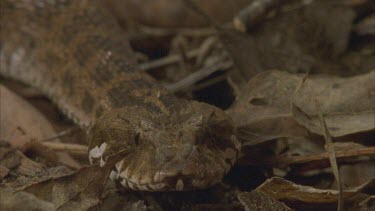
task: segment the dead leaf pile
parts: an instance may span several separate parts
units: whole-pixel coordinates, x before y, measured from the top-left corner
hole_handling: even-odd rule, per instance
[[[0,136],[0,140],[7,142],[12,146],[24,152],[31,149],[37,150],[47,157],[52,158],[57,162],[73,168],[78,168],[81,166],[71,156],[64,152],[53,153],[44,148],[39,141],[44,140],[53,136],[57,134],[56,133],[51,124],[38,110],[4,86],[0,84],[0,94],[1,98],[0,105],[0,125],[1,131]],[[58,142],[59,140],[55,138],[54,142]]]
[[[242,94],[238,97],[236,102],[228,112],[237,124],[238,132],[238,136],[242,141],[244,145],[253,145],[278,138],[299,137],[307,137],[312,133],[323,135],[314,106],[313,99],[316,98],[322,103],[322,111],[329,127],[330,132],[333,137],[341,137],[347,135],[363,132],[368,132],[375,129],[374,120],[375,113],[373,104],[375,97],[373,91],[374,87],[373,83],[375,74],[375,70],[366,74],[348,78],[343,78],[332,76],[322,75],[309,77],[301,74],[298,75],[280,71],[270,71],[259,74],[251,80],[248,83],[243,89]]]
[[[0,106],[0,210],[188,210],[374,210],[375,150],[375,41],[374,37],[375,3],[370,0],[327,1],[323,0],[286,1],[270,0],[239,0],[235,1],[215,0],[200,1],[192,0],[104,0],[105,4],[125,29],[124,39],[128,39],[135,52],[138,62],[137,70],[147,72],[180,98],[202,101],[223,108],[232,118],[236,126],[236,135],[242,143],[241,156],[237,163],[225,177],[222,183],[206,190],[165,193],[139,192],[119,188],[108,179],[113,166],[127,151],[109,157],[105,166],[88,165],[86,139],[84,134],[38,91],[9,79],[0,78]]]

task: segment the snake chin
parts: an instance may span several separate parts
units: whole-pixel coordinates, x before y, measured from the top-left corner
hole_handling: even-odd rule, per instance
[[[121,177],[121,173],[116,172],[118,171],[113,170],[110,175],[110,179],[118,183],[123,187],[134,190],[154,192],[163,191],[187,191],[191,190],[200,189],[211,186],[219,182],[222,178],[218,178],[211,180],[207,180],[207,178],[203,179],[194,179],[181,177],[178,177],[160,182],[155,182],[143,183],[139,180],[134,181],[131,178]]]
[[[112,171],[110,176],[111,180],[115,181],[125,188],[129,189],[145,191],[184,191],[200,189],[204,189],[214,185],[220,182],[224,176],[230,169],[234,162],[236,154],[233,150],[229,148],[222,153],[218,152],[214,152],[207,150],[205,154],[203,154],[196,149],[195,146],[188,156],[182,157],[177,156],[160,165],[143,165],[151,163],[151,159],[145,159],[144,155],[140,160],[138,156],[131,157],[127,157],[123,159],[116,164],[116,168]]]
[[[182,179],[177,179],[177,181],[174,186],[164,182],[156,182],[143,184],[139,183],[142,181],[133,181],[128,178],[122,178],[118,172],[112,170],[110,178],[112,181],[116,181],[122,185],[120,186],[126,187],[124,188],[143,191],[180,191],[191,190],[187,188],[190,186]],[[201,187],[203,183],[207,183],[203,180],[191,180],[189,184],[191,186],[195,185],[193,186]]]
[[[116,168],[112,173],[111,178],[123,186],[133,190],[156,191],[180,191],[200,189],[204,189],[219,183],[234,164],[239,154],[240,144],[234,135],[234,129],[231,119],[220,109],[201,103],[191,102],[172,115],[163,113],[153,113],[141,108],[129,107],[111,111],[102,116],[91,129],[89,134],[91,155],[96,160],[106,160],[105,158],[123,149],[129,149],[130,153],[116,164]]]

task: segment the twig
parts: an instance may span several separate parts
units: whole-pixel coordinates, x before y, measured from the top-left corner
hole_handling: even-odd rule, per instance
[[[173,39],[172,44],[172,49],[173,49],[178,52],[178,55],[180,55],[179,65],[181,70],[187,70],[188,68],[187,62],[189,59],[187,55],[188,43],[188,42],[185,37],[181,35],[178,35]]]
[[[77,132],[80,128],[77,126],[71,128],[60,132],[55,135],[45,139],[40,140],[40,142],[45,142],[60,138],[71,134]]]
[[[17,172],[22,175],[27,175],[31,176],[36,174],[37,173],[43,172],[43,168],[42,164],[39,163],[32,160],[19,151],[16,151],[16,152],[21,159],[20,164],[17,168]]]
[[[233,22],[234,28],[242,32],[246,32],[254,26],[267,19],[270,19],[271,12],[277,9],[278,12],[285,13],[300,9],[312,3],[314,0],[305,1],[299,2],[296,4],[289,5],[285,5],[285,4],[293,2],[292,0],[254,0],[254,1],[247,6],[247,7],[240,11],[236,17],[234,17]]]
[[[240,31],[244,32],[253,26],[257,24],[272,10],[280,6],[282,2],[281,0],[255,0],[248,6],[242,10],[240,12],[233,20],[233,23],[236,29]]]
[[[286,165],[293,164],[300,164],[312,162],[317,161],[321,161],[328,160],[329,158],[329,153],[327,152],[323,152],[325,153],[320,153],[308,155],[294,156],[278,156],[268,159],[253,161],[249,161],[250,159],[246,157],[239,161],[240,166],[241,165],[275,165],[288,164]],[[365,148],[349,150],[343,150],[337,151],[335,152],[336,158],[348,158],[360,156],[375,156],[375,147],[367,147]]]
[[[191,0],[184,0],[185,5],[186,5],[195,12],[202,17],[206,21],[208,25],[211,25],[216,29],[220,28],[220,26],[214,19],[207,15],[207,13],[200,8],[196,3]]]
[[[227,79],[228,75],[227,73],[222,75],[221,75],[217,77],[210,79],[204,82],[198,84],[192,87],[191,86],[191,91],[197,91],[205,88],[211,85]]]
[[[206,37],[215,34],[215,31],[211,28],[182,28],[176,29],[164,28],[148,27],[150,26],[139,25],[138,28],[141,33],[144,33],[153,36],[166,36],[179,34],[184,36],[193,37]]]
[[[138,69],[143,70],[147,70],[157,68],[168,65],[176,63],[180,61],[181,59],[181,55],[177,54],[173,54],[175,55],[170,55],[166,57],[149,62],[138,65]],[[192,50],[187,52],[186,55],[188,59],[190,59],[198,56],[200,52],[200,49],[194,49]]]
[[[224,70],[229,68],[233,65],[232,61],[223,61],[225,62],[220,62],[214,65],[202,68],[199,70],[189,75],[183,79],[175,83],[171,84],[165,85],[166,88],[171,91],[174,92],[184,89],[199,81],[213,73],[219,70]]]
[[[234,96],[238,97],[240,95],[241,91],[239,83],[241,84],[241,82],[238,83],[236,80],[236,83],[230,75],[227,79],[227,81],[230,86],[233,90],[234,94]]]
[[[198,66],[202,66],[203,62],[204,61],[215,46],[215,45],[218,41],[218,39],[216,36],[213,36],[209,37],[204,41],[203,42],[199,48],[200,53],[198,55],[196,61],[196,65]]]
[[[188,43],[187,39],[183,36],[181,35],[177,35],[172,41],[172,49],[175,49],[178,53],[182,59],[179,61],[186,62],[188,60],[187,51],[188,47]]]
[[[65,151],[70,153],[86,155],[88,151],[88,147],[84,145],[74,144],[65,143],[51,142],[41,142],[39,143],[50,149],[57,151]]]
[[[137,68],[144,71],[161,67],[169,65],[180,62],[181,60],[182,59],[192,59],[197,57],[197,64],[200,65],[203,61],[204,57],[217,40],[218,39],[214,37],[210,37],[204,42],[202,44],[199,48],[188,51],[182,55],[186,58],[182,58],[182,57],[181,54],[175,54],[171,55],[155,60],[141,64],[139,64]]]
[[[337,162],[334,148],[331,135],[330,134],[324,118],[322,114],[318,100],[314,98],[314,101],[315,105],[319,118],[322,129],[324,133],[324,135],[326,142],[326,150],[327,150],[329,154],[329,158],[333,173],[338,184],[339,197],[338,206],[338,211],[343,211],[344,207],[343,194],[343,189],[337,165]]]
[[[295,164],[306,163],[314,161],[320,161],[329,159],[329,155],[328,151],[323,153],[313,154],[314,155],[297,156],[287,157],[275,159],[277,163],[290,164]],[[335,152],[336,158],[347,158],[359,156],[375,156],[375,147],[367,147],[365,148],[349,150],[337,151]]]

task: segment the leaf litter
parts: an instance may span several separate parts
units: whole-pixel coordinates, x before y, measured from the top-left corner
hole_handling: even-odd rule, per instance
[[[367,0],[359,1],[352,0],[329,2],[321,0],[305,1],[275,1],[257,0],[225,1],[221,0],[191,1],[186,7],[186,0],[172,1],[157,0],[143,4],[130,0],[125,1],[107,0],[108,5],[129,34],[123,38],[129,40],[139,59],[139,67],[173,90],[178,97],[203,101],[225,109],[232,116],[237,128],[237,135],[243,144],[242,158],[219,185],[209,189],[182,193],[144,193],[117,189],[107,178],[117,158],[114,154],[104,167],[87,165],[85,136],[68,134],[75,126],[64,117],[34,89],[18,87],[17,82],[1,79],[7,87],[11,87],[24,98],[10,99],[3,94],[5,88],[1,87],[0,205],[1,210],[215,210],[334,210],[342,197],[340,208],[359,210],[372,210],[374,202],[374,173],[373,161],[375,154],[374,137],[375,43],[373,39],[373,3]],[[149,10],[157,7],[159,16],[147,16]],[[188,14],[183,22],[175,14]],[[326,139],[332,141],[327,151],[324,146]],[[321,107],[317,113],[314,99],[318,100]],[[131,15],[124,17],[125,11],[132,7]],[[257,10],[256,4],[263,5],[263,10]],[[342,183],[342,191],[336,191]],[[238,19],[243,27],[238,27]],[[28,104],[33,104],[39,111]]]
[[[375,129],[373,122],[375,113],[374,109],[373,78],[375,75],[375,70],[366,74],[348,78],[342,78],[334,76],[310,76],[299,90],[298,86],[305,76],[304,74],[297,75],[281,71],[270,71],[259,74],[251,80],[246,85],[233,106],[228,112],[237,124],[238,132],[238,137],[246,144],[251,145],[276,138],[287,137],[296,137],[307,136],[311,133],[323,135],[322,131],[320,127],[319,119],[314,107],[313,96],[323,102],[322,111],[329,126],[329,130],[333,137],[338,137],[363,132],[371,131]]]

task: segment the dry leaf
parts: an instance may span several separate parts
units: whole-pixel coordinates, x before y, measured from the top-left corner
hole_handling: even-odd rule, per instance
[[[313,187],[300,185],[296,184],[292,182],[279,177],[274,177],[269,179],[259,186],[256,190],[264,193],[278,200],[292,202],[307,203],[318,204],[337,203],[339,195],[337,190],[327,190],[317,189]],[[344,191],[343,194],[344,199],[347,200],[359,193],[360,191],[368,186],[374,186],[375,179],[368,182],[359,186],[354,189]]]
[[[9,169],[7,167],[0,165],[0,178],[1,180],[8,175],[9,171]]]
[[[371,211],[375,210],[375,196],[373,195],[371,196],[370,196],[364,200],[359,203],[358,209],[362,211]]]
[[[373,160],[369,160],[369,161],[357,163],[347,164],[341,164],[339,168],[339,171],[342,182],[345,188],[354,188],[370,180],[375,178],[375,163]],[[332,188],[336,188],[337,184],[335,183]]]
[[[372,14],[362,20],[357,24],[355,28],[356,32],[360,35],[375,35],[375,13]]]
[[[123,151],[108,157],[106,164],[102,167],[98,164],[83,168],[72,174],[56,178],[53,178],[27,186],[22,190],[27,192],[32,193],[40,199],[47,201],[52,202],[58,210],[85,210],[97,206],[101,199],[101,195],[106,184],[109,178],[109,175],[115,164],[127,153]]]
[[[32,194],[26,192],[20,191],[22,192],[14,192],[13,189],[9,188],[1,187],[0,190],[0,210],[3,211],[27,211],[25,210],[32,211],[54,211],[55,209],[53,204],[39,199]]]
[[[248,34],[238,32],[232,29],[219,29],[219,36],[227,49],[239,71],[238,73],[246,80],[248,80],[255,75],[260,72],[272,69],[280,69],[295,73],[300,72],[320,72],[324,71],[328,72],[343,73],[343,65],[340,64],[339,56],[346,52],[349,41],[352,25],[355,18],[355,14],[352,8],[331,4],[327,1],[311,1],[309,5],[305,5],[300,1],[294,4],[285,4],[280,10],[271,17],[265,17],[261,24],[256,27],[251,29]],[[354,73],[358,73],[359,69],[355,69]]]
[[[25,148],[27,142],[31,140],[38,140],[49,137],[54,135],[55,133],[49,122],[44,118],[43,119],[42,114],[33,107],[27,102],[5,87],[1,85],[0,87],[1,97],[1,103],[0,107],[1,111],[1,119],[0,123],[1,131],[1,139],[11,143],[11,145],[18,148],[22,150]]]
[[[375,75],[375,69],[366,74],[356,76],[348,78],[342,78],[338,77],[321,75],[308,78],[297,92],[293,98],[293,104],[292,109],[293,115],[296,121],[310,131],[317,134],[323,135],[313,101],[315,97],[319,100],[324,118],[327,123],[330,134],[334,137],[338,137],[356,133],[370,131],[375,129],[375,103],[374,81]]]
[[[188,27],[207,26],[207,22],[193,11],[186,8],[183,0],[155,0],[151,1],[139,0],[105,0],[110,9],[120,21],[125,21],[130,18],[139,23],[156,27]],[[252,1],[250,0],[238,0],[234,1],[218,0],[207,0],[203,1],[194,1],[209,15],[216,20],[220,22],[229,21],[237,11],[238,11]]]
[[[159,209],[152,209],[149,205],[148,207],[147,203],[138,197],[137,194],[127,193],[123,194],[119,194],[115,192],[115,193],[110,194],[109,196],[104,199],[101,208],[103,210],[124,210],[139,211],[156,210],[154,211],[162,210],[161,208]]]
[[[267,195],[262,192],[255,190],[251,192],[243,192],[237,195],[239,200],[245,208],[245,211],[291,211],[292,209],[286,206],[284,203],[280,202],[273,198],[268,195]]]
[[[333,137],[345,136],[350,134],[369,131],[375,129],[374,120],[374,105],[373,103],[375,99],[373,81],[375,71],[363,75],[347,78],[342,78],[324,75],[310,77],[299,90],[295,93],[304,76],[278,71],[270,71],[259,74],[249,81],[233,106],[227,111],[232,117],[237,127],[238,133],[238,138],[242,140],[245,145],[251,145],[260,143],[269,140],[282,137],[300,137],[307,136],[309,131],[322,135],[322,131],[320,125],[313,102],[313,97],[317,97],[322,105],[322,110],[330,132]],[[292,110],[291,101],[293,96],[294,101]]]
[[[0,167],[1,165],[6,173],[6,169],[8,169],[8,171],[13,171],[11,172],[18,174],[16,175],[34,176],[44,171],[44,166],[41,164],[31,160],[24,155],[23,153],[16,149],[8,146],[0,146]]]
[[[242,90],[235,103],[228,111],[234,121],[237,128],[237,136],[243,143],[243,145],[253,145],[277,138],[284,137],[302,137],[307,135],[307,131],[294,120],[291,111],[291,98],[301,80],[301,76],[278,71],[267,72],[261,73],[252,78]]]
[[[0,129],[1,127],[0,139],[10,143],[12,146],[24,151],[28,148],[30,142],[33,141],[43,140],[53,136],[56,134],[49,121],[35,108],[26,101],[0,84],[0,94],[1,98],[0,105]],[[66,153],[58,152],[53,156],[57,156],[59,162],[73,168],[79,168],[80,166],[73,158]]]

